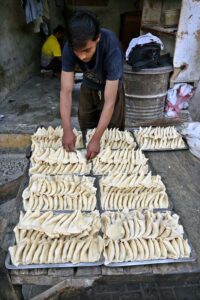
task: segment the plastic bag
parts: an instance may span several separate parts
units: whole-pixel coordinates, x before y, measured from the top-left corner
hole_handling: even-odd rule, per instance
[[[192,122],[188,123],[184,123],[183,126],[183,127],[180,131],[182,135],[186,138],[188,144],[193,155],[199,158],[200,158],[200,122]]]
[[[173,88],[168,90],[167,94],[167,98],[165,110],[167,116],[170,117],[176,117],[178,112],[183,109],[184,109],[188,108],[189,104],[188,103],[189,101],[192,97],[194,93],[195,88],[191,85],[186,83],[182,83],[178,84],[175,84]]]

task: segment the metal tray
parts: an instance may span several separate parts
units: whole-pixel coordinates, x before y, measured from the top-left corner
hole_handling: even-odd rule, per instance
[[[16,266],[12,264],[10,254],[8,250],[5,261],[5,265],[7,269],[13,269],[17,270],[24,269],[29,269],[48,268],[60,268],[79,267],[85,267],[98,266],[103,265],[104,262],[102,258],[99,262],[91,263],[79,263],[75,264],[71,263],[67,263],[49,264],[38,264],[22,265]],[[64,213],[62,212],[69,213],[67,214],[74,212],[72,211],[55,211],[54,209],[53,213],[57,214],[60,213]],[[13,243],[14,245],[16,241],[15,239],[15,235],[13,231]],[[92,211],[91,212],[87,211],[87,213],[91,213]],[[100,214],[100,209],[99,212]],[[40,211],[43,212],[45,211]]]
[[[93,263],[79,263],[75,264],[71,263],[67,263],[51,264],[38,264],[22,265],[16,266],[12,264],[10,254],[8,251],[5,261],[5,265],[7,269],[15,270],[28,269],[33,269],[50,268],[64,268],[81,267],[87,267],[100,266],[104,264],[104,261],[101,261]]]
[[[109,267],[123,267],[136,266],[140,265],[140,266],[156,264],[162,264],[175,263],[194,262],[196,259],[196,255],[191,253],[191,257],[187,258],[177,259],[161,259],[137,261],[127,262],[114,263],[106,264],[104,262],[104,266]]]
[[[171,151],[175,151],[188,150],[189,148],[188,144],[187,143],[185,138],[183,136],[182,138],[184,142],[185,146],[184,148],[178,148],[172,149],[168,148],[156,149],[143,149],[141,148],[139,143],[134,133],[134,132],[138,130],[135,130],[131,133],[133,133],[136,143],[139,149],[140,149],[144,152],[156,152]]]

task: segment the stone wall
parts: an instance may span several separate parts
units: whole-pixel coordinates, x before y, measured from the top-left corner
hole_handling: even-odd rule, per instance
[[[3,1],[5,0],[0,0],[0,21],[1,19],[0,36],[1,43],[0,50],[0,102],[5,98],[9,91],[15,88],[20,85],[23,81],[27,79],[30,74],[31,73],[39,68],[39,63],[41,43],[41,37],[39,33],[33,33],[33,24],[26,24],[24,11],[21,5],[21,0],[11,0]]]

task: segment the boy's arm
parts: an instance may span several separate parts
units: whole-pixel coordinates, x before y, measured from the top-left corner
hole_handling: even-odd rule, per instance
[[[74,151],[75,147],[76,137],[74,133],[73,132],[71,125],[71,116],[72,96],[72,91],[74,80],[74,72],[66,72],[62,71],[61,76],[61,80],[60,101],[60,113],[62,121],[63,131],[62,143],[64,148],[68,151]]]
[[[87,148],[87,159],[92,159],[99,153],[100,147],[100,140],[105,130],[108,126],[112,117],[115,105],[118,89],[119,80],[115,80],[111,81],[112,80],[107,80],[106,82],[104,94],[104,98],[105,100],[103,108],[98,125],[94,134]]]

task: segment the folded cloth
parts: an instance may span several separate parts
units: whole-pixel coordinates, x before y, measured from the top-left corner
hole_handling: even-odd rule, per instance
[[[147,33],[147,34],[139,36],[140,37],[134,38],[130,41],[130,42],[128,47],[126,51],[126,60],[128,60],[129,55],[132,49],[133,48],[137,45],[143,45],[151,42],[155,42],[159,44],[160,44],[161,48],[162,51],[164,48],[162,41],[157,37],[151,34],[152,33]]]

